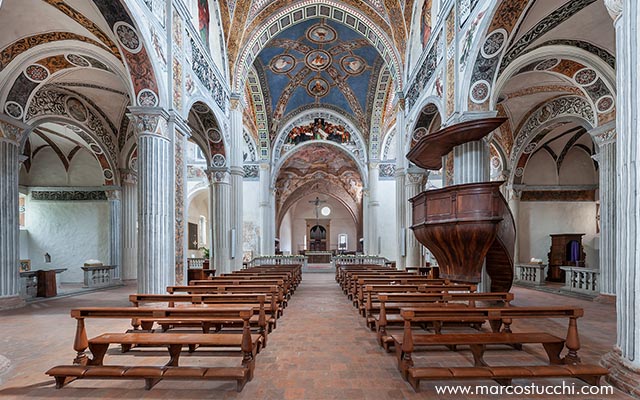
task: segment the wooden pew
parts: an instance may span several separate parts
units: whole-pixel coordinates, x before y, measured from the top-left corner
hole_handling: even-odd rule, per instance
[[[378,293],[378,303],[371,304],[372,318],[379,343],[387,352],[394,343],[392,336],[388,332],[388,328],[392,326],[404,327],[404,318],[399,314],[403,308],[420,307],[460,307],[475,308],[478,302],[487,303],[498,303],[497,306],[508,307],[514,297],[512,293],[452,293],[445,292],[441,293]],[[435,333],[441,333],[442,324],[439,320],[430,323],[434,329]],[[450,324],[461,325],[451,321]],[[378,315],[374,314],[377,309]],[[468,324],[461,323],[467,327]]]
[[[596,365],[581,365],[578,353],[580,346],[577,324],[577,319],[583,315],[583,309],[571,307],[514,307],[490,308],[403,308],[400,313],[404,320],[404,328],[402,337],[394,335],[399,370],[417,392],[420,381],[426,379],[492,379],[503,385],[510,385],[513,378],[576,377],[592,385],[598,385],[600,377],[609,373],[606,369]],[[504,367],[488,366],[482,357],[487,345],[498,344],[519,344],[522,343],[541,343],[549,356],[550,365],[541,366],[537,365],[529,366],[518,365]],[[440,345],[455,346],[471,344],[475,363],[474,367],[415,367],[412,356],[415,345]],[[488,321],[492,328],[492,334],[481,333],[463,335],[439,334],[416,334],[411,327],[416,323],[438,322],[436,321]],[[563,339],[539,332],[514,334],[509,327],[514,319],[534,319],[537,318],[569,318],[567,337]],[[559,358],[564,344],[569,350],[564,358]],[[504,325],[504,330],[500,330],[500,325]]]
[[[166,307],[175,307],[177,303],[186,303],[186,305],[191,307],[226,304],[249,306],[254,309],[254,314],[250,319],[250,325],[258,328],[258,332],[263,336],[262,345],[265,348],[267,344],[267,333],[270,333],[275,327],[278,310],[275,296],[263,294],[201,294],[197,295],[185,294],[133,294],[129,296],[129,300],[134,307],[138,307],[150,304],[157,307],[160,302]],[[164,331],[178,325],[183,326],[198,326],[202,327],[204,333],[208,333],[209,327],[202,324],[180,324],[170,320],[157,320],[149,322],[155,322],[159,324]],[[148,322],[142,318],[139,322],[143,329],[149,329]]]
[[[351,287],[351,298],[353,301],[355,306],[362,310],[364,303],[364,286],[369,285],[400,285],[416,283],[443,287],[457,287],[462,291],[468,291],[469,285],[453,284],[447,280],[437,279],[431,279],[424,276],[412,275],[413,276],[401,277],[379,278],[358,278]]]
[[[248,319],[253,315],[253,307],[226,305],[224,307],[170,308],[120,307],[89,307],[73,309],[71,315],[77,322],[74,349],[77,353],[73,365],[60,365],[52,368],[45,373],[55,378],[57,388],[61,388],[71,380],[88,378],[95,379],[145,379],[146,389],[150,389],[161,379],[197,379],[236,380],[238,392],[243,388],[245,383],[252,379],[255,366],[255,355],[254,344],[258,339],[257,334],[252,337]],[[147,318],[190,318],[194,320],[242,321],[242,334],[226,334],[215,339],[209,339],[211,335],[201,334],[182,336],[171,333],[164,334],[158,333],[143,335],[138,331],[100,336],[89,341],[86,334],[85,322],[87,318],[129,319],[133,320]],[[171,359],[166,366],[146,366],[145,367],[102,365],[104,355],[110,343],[135,344],[165,346],[169,348]],[[242,359],[241,367],[176,367],[180,349],[184,346],[209,345],[237,347],[239,342]],[[93,357],[89,359],[85,352],[90,343]]]
[[[286,298],[286,299],[290,299],[292,292],[292,286],[281,277],[277,278],[256,278],[238,275],[240,276],[224,277],[216,277],[211,279],[201,280],[193,280],[189,282],[189,286],[198,285],[226,284],[233,285],[275,285],[281,287]]]
[[[234,285],[223,283],[216,284],[212,282],[207,285],[179,286],[168,286],[166,291],[170,294],[178,293],[201,294],[213,294],[230,293],[259,294],[263,293],[268,294],[277,294],[277,301],[281,307],[279,307],[279,316],[283,315],[283,308],[286,308],[287,302],[285,298],[281,287],[270,285]]]

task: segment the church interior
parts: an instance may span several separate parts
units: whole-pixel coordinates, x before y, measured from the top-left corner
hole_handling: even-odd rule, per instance
[[[638,4],[629,0],[0,0],[0,398],[191,398],[290,399],[551,398],[640,399],[640,113]]]

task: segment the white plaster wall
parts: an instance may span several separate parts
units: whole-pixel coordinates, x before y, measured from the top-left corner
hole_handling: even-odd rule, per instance
[[[205,216],[207,223],[206,232],[206,239],[205,243],[200,243],[199,247],[204,246],[208,246],[209,238],[211,230],[210,227],[211,220],[209,214],[209,193],[208,189],[203,189],[205,190],[198,191],[189,201],[187,212],[188,223],[200,224],[200,216]],[[187,257],[203,257],[203,254],[201,250],[195,250],[187,249]],[[199,236],[199,240],[201,241],[204,239]]]
[[[598,245],[596,233],[596,204],[592,202],[528,202],[522,201],[520,205],[518,226],[520,261],[527,261],[534,257],[548,262],[548,254],[551,242],[549,234],[570,233],[586,233],[583,237],[583,244],[586,256],[586,266],[595,268],[599,267],[598,250]]]
[[[87,259],[97,259],[108,265],[110,258],[110,209],[107,201],[32,201],[30,195],[27,199],[26,223],[27,235],[21,235],[21,239],[26,236],[28,241],[28,254],[31,261],[32,270],[60,268],[69,268],[60,277],[62,282],[83,282],[83,272],[81,268]],[[44,263],[44,253],[49,253],[51,257],[51,263]]]
[[[285,254],[292,254],[292,226],[291,209],[284,216],[282,221],[278,238],[280,239],[280,250]]]
[[[320,196],[322,200],[327,201],[320,206],[322,207],[327,206],[331,208],[331,214],[327,217],[320,215],[320,219],[330,219],[329,234],[329,250],[337,249],[338,237],[339,234],[347,234],[348,240],[348,251],[355,251],[357,248],[357,230],[353,218],[344,206],[336,200],[330,197],[324,196]],[[300,199],[295,205],[291,207],[292,232],[291,249],[293,254],[297,254],[303,243],[306,232],[306,219],[316,219],[315,206],[309,202],[314,200],[317,195],[313,194]]]
[[[259,181],[248,181],[244,180],[243,185],[243,253],[252,252],[253,256],[259,254],[259,246],[261,233],[260,228],[261,224],[260,205],[259,207],[260,197],[260,185]]]
[[[381,248],[381,255],[390,260],[395,260],[396,256],[396,204],[395,189],[396,185],[395,180],[382,180],[378,182],[378,199],[380,204],[378,218],[378,231],[380,236]]]

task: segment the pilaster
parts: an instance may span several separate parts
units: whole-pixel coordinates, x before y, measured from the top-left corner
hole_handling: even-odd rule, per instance
[[[373,254],[377,255],[380,253],[379,242],[379,229],[378,224],[380,204],[378,196],[379,166],[377,162],[369,162],[369,183],[367,208],[368,216],[368,220],[365,232],[365,242],[368,242],[367,250],[367,254]]]
[[[121,190],[107,190],[105,192],[109,203],[110,215],[110,264],[116,266],[113,273],[114,280],[119,281],[122,279],[122,217],[121,194]]]
[[[233,272],[242,268],[243,242],[243,182],[244,172],[242,156],[243,142],[243,112],[246,106],[243,94],[232,94],[230,102],[231,106],[230,117],[230,134],[231,140],[229,152],[231,187],[231,226],[233,243],[231,247],[231,266]]]
[[[423,191],[428,175],[428,171],[422,169],[414,166],[408,169],[407,171],[405,183],[405,195],[406,201],[417,195]],[[406,241],[406,267],[418,267],[422,265],[421,253],[422,247],[421,243],[416,238],[413,230],[407,228]],[[411,207],[407,206],[405,221],[405,226],[410,227],[413,223],[413,211]]]
[[[137,184],[137,176],[135,171],[121,169],[122,205],[122,266],[121,270],[123,280],[132,280],[137,278],[137,208],[137,193],[138,189]]]
[[[260,251],[261,255],[270,255],[275,254],[275,241],[274,218],[272,218],[272,209],[275,205],[272,201],[272,190],[270,186],[271,168],[269,162],[260,164],[259,178],[260,188],[259,201],[261,224],[261,238]]]
[[[0,118],[0,222],[0,271],[0,309],[18,308],[24,305],[24,301],[20,296],[19,265],[19,196],[18,183],[20,163],[19,159],[20,145],[27,128],[16,122],[8,118]]]
[[[402,93],[396,93],[397,100],[396,121],[396,138],[397,142],[396,167],[395,177],[396,185],[396,236],[397,240],[396,249],[396,267],[399,269],[404,269],[406,265],[406,237],[409,233],[406,224],[406,218],[407,202],[405,190],[405,170],[407,166],[406,152],[406,134],[407,136],[405,121],[405,100]]]

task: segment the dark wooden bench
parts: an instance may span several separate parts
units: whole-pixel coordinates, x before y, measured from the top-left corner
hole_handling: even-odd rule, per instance
[[[388,351],[394,340],[388,333],[388,328],[393,326],[404,327],[405,319],[400,315],[402,308],[421,307],[476,307],[477,301],[485,304],[490,303],[503,307],[508,306],[513,299],[513,294],[509,293],[445,293],[378,293],[378,302],[370,305],[372,314],[368,317],[367,323],[372,319],[379,344]],[[430,325],[436,333],[440,333],[443,325],[439,320],[427,323],[421,323],[422,326]],[[469,323],[450,321],[448,325],[458,325],[469,326]],[[473,327],[477,328],[481,326],[477,323],[472,323]],[[377,309],[378,314],[374,314]]]
[[[583,309],[571,307],[523,307],[477,308],[402,308],[401,313],[404,320],[404,328],[402,338],[398,337],[397,354],[398,368],[414,389],[418,392],[420,381],[426,379],[492,379],[503,385],[510,385],[513,378],[560,377],[575,377],[596,386],[601,378],[609,372],[605,369],[596,365],[580,365],[580,359],[578,355],[580,344],[576,320],[583,315]],[[551,365],[517,366],[488,366],[482,357],[486,345],[513,343],[540,343],[545,347]],[[415,367],[412,356],[416,344],[453,346],[471,344],[476,366],[470,367]],[[413,324],[435,321],[461,321],[465,322],[488,321],[492,328],[492,333],[478,333],[471,336],[446,334],[416,334],[412,328]],[[532,318],[568,318],[569,322],[566,338],[562,339],[539,332],[513,334],[510,328],[513,319],[530,319]],[[562,341],[568,350],[567,354],[561,359]]]
[[[74,379],[145,379],[145,388],[150,389],[161,379],[193,379],[236,380],[238,392],[243,388],[247,381],[252,379],[255,366],[255,352],[254,345],[259,339],[259,335],[251,335],[249,320],[253,313],[253,308],[229,305],[225,307],[209,308],[169,308],[121,307],[88,307],[71,310],[71,316],[77,320],[76,334],[74,340],[74,350],[78,352],[73,365],[61,365],[52,368],[45,373],[55,378],[57,389]],[[200,318],[209,320],[213,319],[242,321],[242,334],[227,334],[214,339],[210,337],[219,335],[193,334],[188,335],[134,332],[102,335],[89,341],[86,334],[85,319],[90,318],[130,319],[135,320],[146,318]],[[171,359],[167,366],[124,366],[100,365],[110,343],[120,343],[124,346],[141,345],[166,345],[170,351]],[[239,341],[242,359],[241,367],[176,367],[180,351],[184,345],[190,347],[206,344],[237,346]],[[85,353],[89,345],[94,356],[89,358]]]
[[[195,305],[204,304],[257,304],[259,307],[258,314],[253,316],[250,320],[251,325],[261,326],[263,315],[266,321],[269,334],[276,326],[276,322],[279,315],[280,306],[277,300],[277,293],[271,294],[245,294],[231,293],[229,294],[172,294],[168,295],[162,294],[135,294],[129,295],[129,302],[135,307],[151,303],[166,303],[168,307],[174,307],[176,303],[187,303]]]
[[[223,283],[221,284],[212,283],[205,285],[181,286],[168,286],[166,291],[170,294],[178,293],[201,294],[220,294],[224,293],[253,294],[260,294],[264,293],[271,294],[276,293],[277,295],[278,301],[282,309],[286,308],[287,303],[281,287],[270,285],[232,285]],[[280,309],[280,317],[284,311]]]

